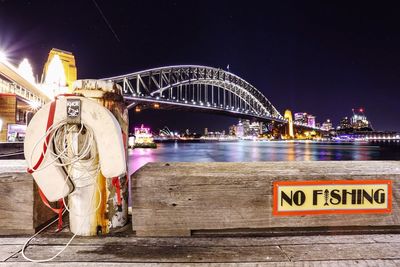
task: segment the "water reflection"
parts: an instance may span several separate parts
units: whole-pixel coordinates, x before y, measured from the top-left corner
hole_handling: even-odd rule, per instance
[[[129,168],[130,174],[148,162],[164,161],[201,162],[211,162],[216,161],[231,162],[274,161],[282,161],[286,160],[291,161],[340,160],[400,160],[400,143],[349,143],[345,144],[341,143],[324,143],[302,142],[268,142],[242,141],[240,142],[189,143],[172,143],[158,144],[158,149],[139,149],[129,150]]]

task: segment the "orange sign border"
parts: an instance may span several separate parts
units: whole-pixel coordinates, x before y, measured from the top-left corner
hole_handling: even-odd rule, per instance
[[[314,181],[309,180],[307,181],[273,181],[273,216],[296,216],[309,215],[332,214],[350,214],[373,213],[392,213],[392,180],[312,180]],[[326,210],[304,211],[278,211],[277,202],[278,204],[278,187],[284,185],[294,185],[292,186],[301,185],[334,185],[336,184],[341,185],[346,184],[350,185],[357,184],[388,184],[388,207],[385,209],[362,209],[340,210]]]

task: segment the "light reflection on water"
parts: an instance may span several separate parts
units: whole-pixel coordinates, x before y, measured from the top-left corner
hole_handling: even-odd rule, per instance
[[[132,173],[148,162],[243,162],[266,161],[305,161],[328,160],[400,160],[400,144],[396,143],[392,144],[368,143],[324,143],[302,142],[269,142],[241,141],[239,142],[223,142],[201,143],[166,143],[158,144],[158,149],[137,149],[129,150],[129,172]]]

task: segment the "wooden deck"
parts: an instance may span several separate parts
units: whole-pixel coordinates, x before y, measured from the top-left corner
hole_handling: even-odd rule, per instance
[[[76,238],[72,243],[52,264],[56,262],[58,266],[184,266],[323,266],[400,266],[400,234],[333,235],[317,236],[247,237],[201,237],[165,238],[139,238],[130,233],[106,237]],[[54,255],[69,239],[69,233],[47,234],[35,240],[27,250],[27,255],[33,258],[45,258]],[[31,266],[36,265],[25,261],[20,252],[21,248],[27,237],[21,236],[17,237],[6,237],[0,238],[0,266]]]

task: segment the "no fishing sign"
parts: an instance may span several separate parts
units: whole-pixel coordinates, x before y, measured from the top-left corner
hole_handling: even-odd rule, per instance
[[[327,214],[335,214],[380,213],[391,213],[392,209],[392,180],[320,180],[318,181],[276,181],[273,185],[273,215],[284,216]]]

